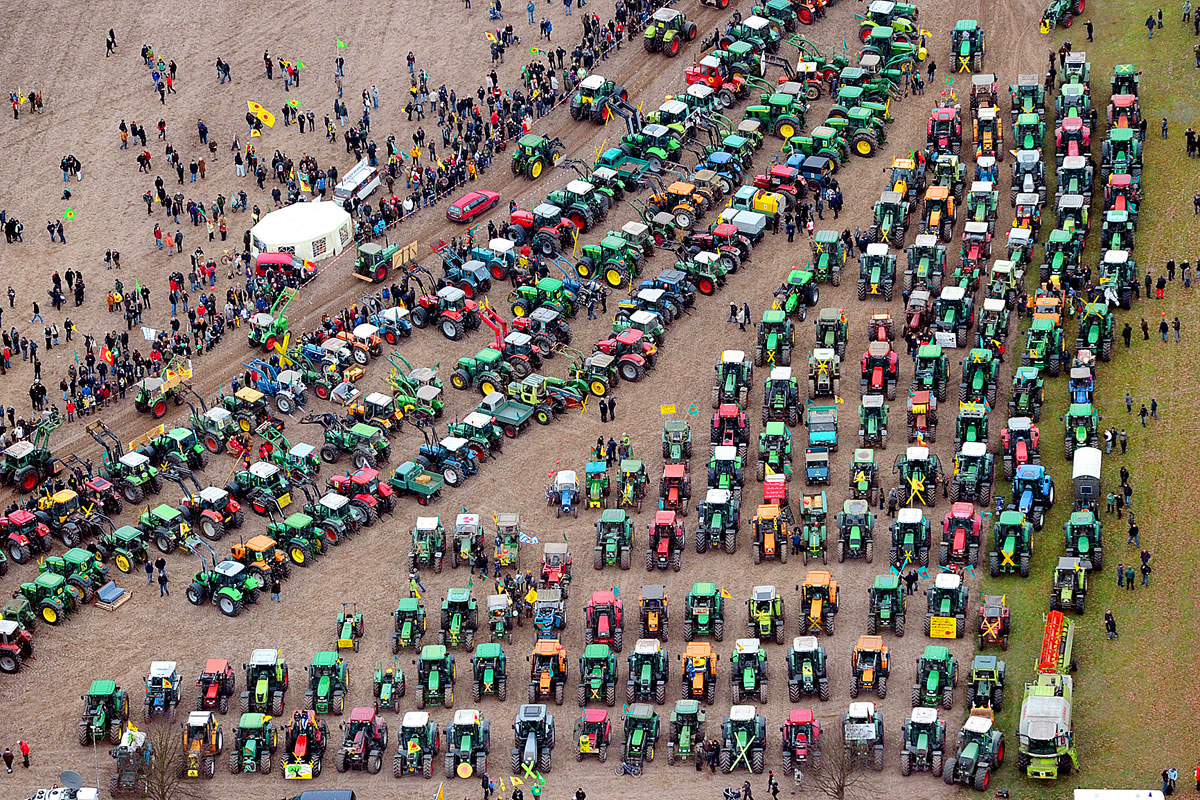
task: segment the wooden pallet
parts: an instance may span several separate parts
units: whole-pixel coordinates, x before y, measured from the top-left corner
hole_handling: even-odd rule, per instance
[[[101,601],[98,599],[94,600],[93,605],[98,608],[108,611],[113,612],[127,602],[132,597],[132,592],[126,589],[118,599],[110,603]]]

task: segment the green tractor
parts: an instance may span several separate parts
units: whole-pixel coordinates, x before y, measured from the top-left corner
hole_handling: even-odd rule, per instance
[[[901,248],[907,231],[911,207],[901,194],[893,191],[884,191],[873,207],[872,223],[866,234],[872,243],[892,244]]]
[[[900,771],[902,776],[909,776],[914,770],[922,772],[928,771],[939,777],[943,775],[944,763],[945,723],[940,719],[936,708],[915,705],[910,716],[902,725],[902,741],[900,755]]]
[[[435,573],[441,573],[446,546],[446,534],[439,517],[418,516],[411,533],[412,547],[408,555],[408,564],[410,571],[423,567],[432,567]]]
[[[983,58],[985,51],[985,33],[976,20],[968,20],[964,19],[956,22],[951,34],[950,56],[955,66],[954,72],[979,73],[982,69]]]
[[[698,553],[705,553],[710,547],[714,549],[723,548],[726,553],[733,553],[736,549],[736,538],[740,520],[740,503],[727,488],[708,488],[704,500],[697,507],[698,524],[695,534],[695,545]]]
[[[129,700],[126,692],[117,686],[116,681],[97,679],[92,682],[86,695],[80,697],[85,705],[78,726],[78,741],[81,746],[91,746],[107,738],[114,745],[120,742],[122,735],[122,727],[129,719]]]
[[[728,774],[741,765],[755,774],[760,774],[764,769],[766,738],[766,718],[757,714],[755,706],[735,704],[730,709],[729,716],[723,719],[721,733],[722,733],[719,760],[721,772]]]
[[[891,526],[891,542],[890,563],[897,565],[903,570],[910,565],[928,566],[931,541],[931,533],[929,521],[924,515],[922,509],[905,507],[898,510],[896,520]]]
[[[898,578],[894,572],[884,575],[877,575],[868,591],[869,597],[868,618],[866,628],[868,635],[874,636],[880,627],[891,627],[897,637],[902,637],[905,631],[906,613],[905,595]]]
[[[477,703],[483,694],[494,694],[501,702],[507,699],[507,674],[506,657],[501,646],[496,642],[478,643],[472,661],[472,700]]]
[[[1087,348],[1107,362],[1111,359],[1114,339],[1114,315],[1108,303],[1088,303],[1084,308],[1079,321],[1079,331],[1075,342],[1076,350]]]
[[[355,603],[352,611],[349,603],[342,603],[342,610],[338,612],[335,625],[335,632],[336,648],[339,653],[344,649],[351,649],[356,653],[359,649],[359,641],[362,637],[364,631],[363,616],[361,612],[357,612]]]
[[[699,752],[705,740],[705,712],[701,709],[699,701],[692,699],[677,700],[670,716],[668,742],[668,764],[673,764],[678,761],[685,762],[694,759]]]
[[[33,492],[44,481],[58,474],[62,468],[62,464],[52,453],[49,444],[50,434],[61,425],[62,419],[52,411],[50,418],[37,422],[29,438],[15,442],[6,448],[0,456],[0,485],[12,485],[22,494]],[[116,446],[116,450],[110,453],[106,446],[105,472],[109,471],[108,462],[117,458],[122,453],[120,442],[104,423],[98,422],[88,426],[89,433],[97,426],[108,432]],[[128,499],[132,492],[122,491]],[[137,502],[142,498],[137,498],[128,502]]]
[[[756,586],[752,588],[751,597],[747,599],[747,636],[764,640],[774,640],[781,645],[784,639],[785,619],[784,601],[774,586]]]
[[[685,602],[685,617],[683,623],[683,635],[685,641],[693,641],[694,637],[711,635],[717,641],[724,641],[724,618],[723,595],[713,582],[695,582],[687,595]]]
[[[465,356],[457,360],[455,368],[450,377],[450,383],[454,388],[462,390],[476,387],[485,397],[493,392],[502,391],[513,378],[512,367],[498,350],[490,346],[480,350],[473,356]]]
[[[792,367],[772,367],[769,377],[764,387],[763,395],[762,422],[764,426],[770,422],[776,421],[793,427],[799,423],[801,406],[798,381],[793,375]]]
[[[344,713],[346,696],[349,686],[349,669],[336,651],[320,651],[315,654],[311,665],[306,668],[309,676],[309,686],[305,693],[307,708],[319,714],[330,713],[339,716]]]
[[[661,704],[666,701],[666,690],[669,677],[668,656],[658,639],[640,639],[635,642],[634,650],[628,655],[628,674],[626,683],[625,702],[631,704],[637,701],[646,701]]]
[[[188,600],[191,604],[198,606],[208,602],[216,605],[224,616],[233,617],[239,616],[246,604],[256,603],[263,586],[262,580],[248,571],[244,565],[238,562],[228,560],[218,563],[214,563],[211,569],[205,568],[195,573],[185,593]]]
[[[871,243],[859,258],[860,269],[857,284],[857,295],[859,300],[865,300],[869,295],[875,297],[882,296],[885,301],[892,301],[896,271],[896,256],[888,251],[888,245],[883,243]]]
[[[328,544],[325,529],[316,525],[313,517],[301,512],[295,512],[281,521],[272,520],[267,526],[267,535],[273,538],[287,553],[293,564],[303,567],[310,566],[315,555],[322,555],[326,552]]]
[[[101,420],[88,425],[86,430],[104,450],[100,473],[114,484],[128,504],[138,504],[150,494],[156,494],[162,490],[162,477],[146,456],[137,452],[125,452],[123,445],[114,432]],[[36,457],[36,450],[25,453],[28,458]],[[10,460],[9,452],[5,451],[5,464]],[[14,444],[9,450],[18,446]],[[4,469],[0,467],[0,475]]]
[[[792,434],[783,422],[772,421],[767,423],[759,436],[756,466],[757,478],[761,481],[768,475],[784,475],[787,480],[792,473]]]
[[[532,180],[537,180],[547,166],[556,166],[564,146],[562,141],[556,137],[552,138],[537,134],[529,133],[523,135],[517,140],[512,157],[511,167],[513,175],[523,175]]]
[[[653,761],[655,748],[659,735],[659,717],[649,703],[634,703],[629,705],[624,718],[624,736],[621,747],[622,766],[635,776],[641,774],[645,762]]]
[[[954,693],[957,682],[957,662],[944,645],[927,645],[921,657],[916,659],[916,672],[917,678],[912,689],[912,707],[937,708],[939,702],[946,711],[952,708]]]
[[[404,696],[406,689],[406,684],[403,672],[398,666],[385,664],[377,664],[372,680],[372,694],[376,711],[385,709],[395,712],[399,711],[399,700]]]
[[[947,356],[943,353],[941,344],[922,344],[917,350],[917,360],[913,367],[913,391],[929,391],[940,401],[944,402],[949,395],[950,377],[950,362]]]
[[[850,462],[850,496],[856,500],[866,500],[868,506],[873,506],[880,493],[879,480],[879,465],[875,460],[875,451],[868,447],[859,447],[854,449],[854,457]],[[887,420],[885,415],[884,421],[886,425]]]
[[[1080,615],[1084,613],[1087,590],[1087,569],[1084,562],[1078,557],[1059,557],[1053,574],[1050,601],[1050,611],[1073,610]]]
[[[1093,511],[1085,509],[1073,512],[1064,524],[1065,552],[1068,557],[1078,557],[1088,570],[1098,572],[1103,570],[1103,547],[1102,524]]]
[[[1064,427],[1064,455],[1067,460],[1072,460],[1077,449],[1084,448],[1095,448],[1099,442],[1099,423],[1101,418],[1093,404],[1089,403],[1071,403],[1063,417]]]
[[[356,469],[367,467],[375,469],[382,463],[386,463],[390,456],[390,446],[386,437],[380,428],[361,422],[351,424],[331,413],[310,414],[301,419],[301,424],[316,424],[322,427],[324,435],[323,443],[320,449],[321,459],[330,464],[338,463],[343,454],[349,454]]]
[[[868,563],[873,563],[874,541],[874,525],[875,519],[866,500],[860,499],[846,499],[844,503],[842,512],[836,515],[836,523],[838,528],[837,557],[839,562],[844,562],[847,557],[852,559],[863,558]]]
[[[487,756],[490,750],[490,722],[482,718],[482,714],[476,709],[460,709],[455,712],[451,722],[446,728],[447,747],[444,758],[444,777],[448,780],[458,776],[468,778],[474,775],[487,776]]]
[[[61,556],[49,556],[39,561],[39,572],[44,573],[54,573],[64,579],[66,591],[73,595],[79,606],[90,603],[95,596],[97,590],[108,582],[107,569],[97,555],[86,549],[75,547],[67,551]]]
[[[268,312],[260,312],[252,315],[249,321],[248,342],[251,349],[261,351],[265,353],[274,350],[278,342],[286,340],[289,324],[285,312],[297,293],[297,288],[284,286]]]
[[[972,785],[978,791],[985,791],[990,783],[991,774],[1000,768],[1004,754],[1004,733],[995,729],[992,719],[987,716],[972,715],[968,718],[959,734],[955,757],[949,759],[945,764],[943,779],[947,785]]]
[[[264,648],[252,651],[250,661],[244,665],[247,689],[241,693],[240,702],[241,713],[253,712],[266,713],[276,716],[282,715],[288,684],[288,666],[277,650]]]
[[[889,408],[885,396],[881,394],[864,395],[861,401],[859,411],[859,435],[861,442],[864,446],[877,446],[885,449],[888,435],[888,425]]]
[[[816,231],[811,247],[812,251],[812,271],[817,282],[828,282],[835,286],[840,285],[841,273],[846,263],[848,256],[848,250],[837,231],[827,230]]]
[[[972,659],[970,679],[966,689],[966,699],[969,712],[973,714],[978,710],[983,710],[989,714],[993,715],[1001,712],[1003,707],[1003,690],[1005,682],[1006,668],[1005,662],[993,655],[978,654]]]
[[[784,310],[771,308],[765,311],[761,322],[758,327],[757,338],[754,353],[754,362],[758,367],[768,363],[773,365],[790,366],[795,334],[792,323],[786,316]]]
[[[613,707],[616,701],[618,676],[618,661],[608,644],[588,644],[579,659],[580,673],[580,681],[578,687],[578,703],[581,708],[592,702],[602,703],[609,707]]]
[[[455,659],[442,644],[424,645],[420,652],[417,675],[419,690],[418,707],[423,709],[431,705],[441,705],[451,709],[453,705],[453,685],[456,675]]]
[[[393,776],[398,779],[407,775],[420,775],[427,780],[432,777],[434,759],[440,752],[440,737],[438,724],[430,720],[427,711],[409,711],[404,714],[398,734],[398,746],[393,763]]]
[[[596,569],[619,564],[620,568],[626,570],[630,568],[634,525],[633,520],[624,509],[605,509],[596,523],[596,543],[594,549],[593,565]]]
[[[826,653],[815,636],[796,636],[787,655],[787,663],[789,690],[789,702],[795,704],[800,702],[802,696],[817,696],[822,702],[830,700],[831,692],[827,674]]]
[[[662,52],[672,58],[678,55],[685,44],[695,39],[698,32],[697,24],[687,20],[683,12],[669,7],[657,9],[650,18],[643,35],[643,47],[647,53]]]
[[[740,350],[726,350],[722,352],[720,363],[715,366],[717,379],[711,390],[712,409],[717,409],[723,403],[736,403],[742,408],[746,408],[746,402],[752,383],[753,366],[745,357],[745,353]]]
[[[988,437],[988,406],[983,403],[974,402],[959,404],[960,411],[954,421],[954,447],[957,449],[962,447],[964,443],[977,442],[987,443]]]
[[[437,643],[451,647],[458,646],[470,651],[474,646],[475,635],[478,625],[477,601],[471,596],[469,588],[450,588],[441,607],[441,620],[437,635]]]
[[[764,705],[767,701],[767,655],[757,638],[737,639],[730,660],[730,683],[732,700],[736,704],[752,699]]]
[[[1031,366],[1021,366],[1014,371],[1012,391],[1009,403],[1009,417],[1027,417],[1036,422],[1040,420],[1040,415],[1043,398],[1044,381],[1039,368]]]
[[[271,716],[258,713],[246,713],[241,716],[237,727],[234,732],[234,739],[229,755],[229,769],[231,774],[254,773],[270,774],[272,767],[272,756],[276,751],[278,743],[278,729],[270,722]]]
[[[794,268],[789,271],[785,281],[774,293],[780,308],[789,316],[796,315],[802,321],[806,319],[808,308],[814,306],[819,302],[820,290],[816,280],[816,273],[809,269]]]
[[[807,107],[803,99],[783,91],[760,94],[760,103],[750,105],[745,109],[744,118],[758,121],[765,128],[786,142],[806,128],[805,114]]]
[[[906,251],[907,265],[903,279],[903,292],[907,297],[915,290],[924,290],[930,293],[940,292],[946,272],[946,246],[938,242],[935,234],[919,234]]]
[[[993,529],[993,548],[989,554],[989,572],[992,577],[1017,572],[1024,578],[1029,575],[1033,550],[1032,526],[1022,512],[1014,510],[1004,510],[996,519]]]
[[[690,459],[692,451],[691,430],[686,420],[668,420],[663,423],[662,438],[662,445],[664,464],[674,464],[685,463]]]

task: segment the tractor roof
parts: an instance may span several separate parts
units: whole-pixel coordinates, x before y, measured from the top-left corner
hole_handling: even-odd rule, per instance
[[[284,521],[284,525],[289,528],[296,529],[308,528],[314,521],[312,517],[302,512],[295,512],[287,517]]]
[[[582,717],[585,724],[598,725],[606,723],[608,718],[608,713],[606,709],[586,708]]]
[[[986,455],[987,451],[986,445],[982,442],[964,442],[961,451],[961,455],[973,458],[980,458]]]
[[[453,587],[447,590],[447,601],[454,603],[461,603],[469,601],[470,597],[470,589],[465,587]]]
[[[152,516],[167,522],[170,522],[181,516],[181,512],[175,507],[163,503],[156,507],[151,512]]]
[[[887,257],[889,254],[888,245],[884,243],[876,243],[869,243],[866,252],[869,257]]]
[[[672,510],[659,510],[655,512],[654,521],[654,525],[674,525],[676,522],[676,511]]]
[[[651,312],[644,310],[637,310],[631,316],[631,322],[638,325],[647,326],[652,324],[659,318],[657,312]],[[657,292],[662,290],[653,290]]]
[[[754,655],[760,652],[761,648],[761,642],[756,638],[744,638],[735,640],[735,653],[740,654]],[[653,640],[657,645],[657,640]]]
[[[435,530],[441,527],[440,517],[434,516],[419,516],[416,521],[415,528],[422,531],[430,531]]]
[[[207,727],[213,718],[212,711],[192,711],[188,713],[187,722],[187,727],[192,728],[200,728]]]
[[[437,644],[423,645],[420,656],[420,660],[425,661],[440,661],[447,657],[447,651],[444,645]]]
[[[874,580],[872,588],[885,591],[896,590],[899,586],[899,578],[893,573],[877,575]]]
[[[980,180],[981,181],[972,181],[970,188],[970,193],[991,193],[993,190],[993,182]],[[944,186],[940,188],[948,188]]]
[[[422,729],[429,723],[429,716],[428,712],[422,711],[406,711],[402,718],[401,727],[407,729]]]
[[[968,732],[978,734],[987,734],[993,729],[993,721],[985,716],[976,715],[968,717],[964,724],[963,729]]]
[[[150,667],[149,678],[171,678],[175,676],[177,671],[177,662],[173,661],[152,661]]]
[[[140,468],[148,464],[149,460],[146,456],[139,452],[130,452],[121,456],[119,460],[124,466],[134,469]]]
[[[773,601],[777,596],[777,591],[775,586],[767,585],[761,585],[752,587],[751,599],[756,602]],[[770,508],[777,508],[774,505]]]
[[[274,649],[263,648],[253,650],[249,662],[251,666],[275,666],[279,660],[279,655],[278,651]]]
[[[591,74],[584,78],[580,84],[580,88],[592,91],[598,90],[604,86],[606,80],[601,74]]]
[[[736,722],[745,722],[755,720],[756,716],[756,708],[752,705],[734,705],[730,708],[729,719]]]
[[[221,576],[228,578],[234,578],[241,574],[245,569],[244,565],[235,561],[227,560],[219,563],[214,567],[214,571]]]
[[[736,459],[737,455],[737,447],[730,445],[721,445],[713,448],[713,461],[732,461]]]
[[[92,682],[89,689],[88,694],[92,696],[105,696],[112,695],[117,689],[115,681],[99,679]]]
[[[819,649],[819,644],[816,636],[797,636],[793,638],[792,650],[800,653],[813,652]]]
[[[956,21],[954,29],[956,31],[972,31],[978,28],[978,23],[976,20],[966,19]]]
[[[259,730],[263,728],[269,718],[270,717],[261,713],[248,712],[242,714],[239,720],[238,727],[247,730]]]
[[[577,178],[570,181],[566,187],[566,192],[577,195],[585,195],[591,193],[594,188],[592,184],[586,181]]]
[[[503,651],[500,645],[495,642],[485,642],[477,645],[475,653],[475,657],[480,658],[498,658],[503,656]],[[507,597],[502,595],[502,599],[507,603]],[[489,605],[490,605],[492,597],[489,597]]]
[[[924,518],[923,510],[919,508],[907,507],[898,509],[897,516],[897,522],[901,524],[920,524]]]
[[[312,665],[320,667],[331,666],[337,663],[338,659],[337,653],[332,651],[318,651],[313,658]]]
[[[600,516],[600,522],[608,524],[624,524],[627,518],[627,515],[624,509],[605,509]]]
[[[711,596],[717,594],[717,589],[715,583],[709,582],[694,582],[690,593],[699,596]]]
[[[476,709],[459,709],[454,712],[452,724],[456,726],[476,726],[480,720],[480,712]],[[374,713],[373,707],[370,711]]]
[[[567,544],[563,543],[545,543],[543,551],[544,555],[551,555],[564,556],[569,553]]]
[[[564,651],[560,642],[556,637],[549,639],[539,639],[533,649],[533,655],[550,656],[556,655]]]
[[[249,469],[250,474],[256,479],[263,480],[274,477],[279,471],[277,466],[268,462],[258,461],[251,465]]]
[[[935,588],[942,590],[953,591],[959,590],[962,585],[962,578],[958,573],[943,572],[936,575],[935,580]]]
[[[626,719],[649,720],[656,715],[653,708],[649,703],[636,703],[628,705],[628,711],[626,715]]]
[[[590,602],[594,605],[611,605],[617,602],[613,589],[600,589],[593,591]]]
[[[213,486],[208,486],[201,490],[199,494],[200,498],[207,503],[219,503],[227,499],[228,494],[225,489]]]
[[[570,488],[576,486],[578,482],[576,472],[572,470],[560,470],[555,474],[554,483],[557,488]]]
[[[203,670],[203,674],[220,674],[225,672],[229,668],[229,663],[227,659],[207,659]]]
[[[528,133],[520,137],[518,141],[518,145],[523,148],[539,148],[546,138],[537,134]]]
[[[611,648],[606,644],[591,644],[586,646],[583,654],[583,658],[589,660],[608,660],[612,654]]]
[[[5,619],[0,621],[0,637],[8,637],[13,636],[18,628],[20,627],[16,621]]]
[[[346,506],[349,502],[349,498],[335,492],[328,492],[319,499],[319,504],[332,511],[337,511]]]
[[[362,707],[356,707],[352,709],[349,719],[350,722],[370,723],[374,721],[376,716],[376,711],[374,707],[366,706]]]
[[[876,358],[886,356],[891,350],[890,343],[885,341],[871,341],[868,345],[868,354],[872,357]]]
[[[827,586],[832,584],[832,576],[830,572],[823,570],[811,570],[805,575],[804,585],[809,586]]]
[[[911,717],[912,721],[921,724],[935,724],[938,720],[938,713],[937,709],[923,706],[919,706],[912,709]]]
[[[624,474],[629,474],[640,473],[643,469],[643,462],[636,459],[623,459],[620,463],[620,471]],[[562,545],[563,549],[562,552],[566,552],[566,546]],[[547,544],[547,549],[551,546]]]
[[[518,721],[530,721],[539,722],[545,719],[547,715],[548,709],[545,704],[522,704],[519,708],[517,716]]]

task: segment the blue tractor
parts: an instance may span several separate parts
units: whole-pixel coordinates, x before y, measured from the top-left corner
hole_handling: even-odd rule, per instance
[[[578,510],[581,494],[580,486],[575,470],[559,470],[554,474],[553,483],[546,486],[547,505],[556,506],[556,517],[567,516],[578,516]]]
[[[1054,504],[1055,489],[1052,477],[1041,464],[1027,464],[1018,468],[1013,481],[1011,499],[1007,509],[1021,511],[1032,523],[1035,530],[1041,530],[1044,524],[1045,517]]]
[[[308,400],[308,392],[300,372],[292,369],[282,369],[277,365],[255,358],[248,363],[242,363],[246,370],[244,377],[246,385],[273,399],[280,413],[289,414],[296,409],[306,407]]]

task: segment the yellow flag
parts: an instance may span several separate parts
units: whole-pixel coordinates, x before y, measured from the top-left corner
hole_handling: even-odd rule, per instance
[[[255,116],[267,127],[273,127],[275,122],[275,118],[273,114],[265,109],[262,105],[252,101],[247,101],[248,109]]]
[[[535,602],[537,598],[537,594],[536,590],[531,588],[525,597],[525,601],[531,604]]]
[[[485,32],[486,39],[490,42],[496,42],[498,41],[494,33],[489,32]]]
[[[253,131],[252,129],[251,134],[250,133],[251,138],[261,137],[261,134],[259,130],[255,129]]]
[[[438,794],[437,792],[436,800],[444,800],[444,782],[439,784]]]
[[[726,589],[721,589],[721,597],[724,599],[731,599],[731,596]]]

